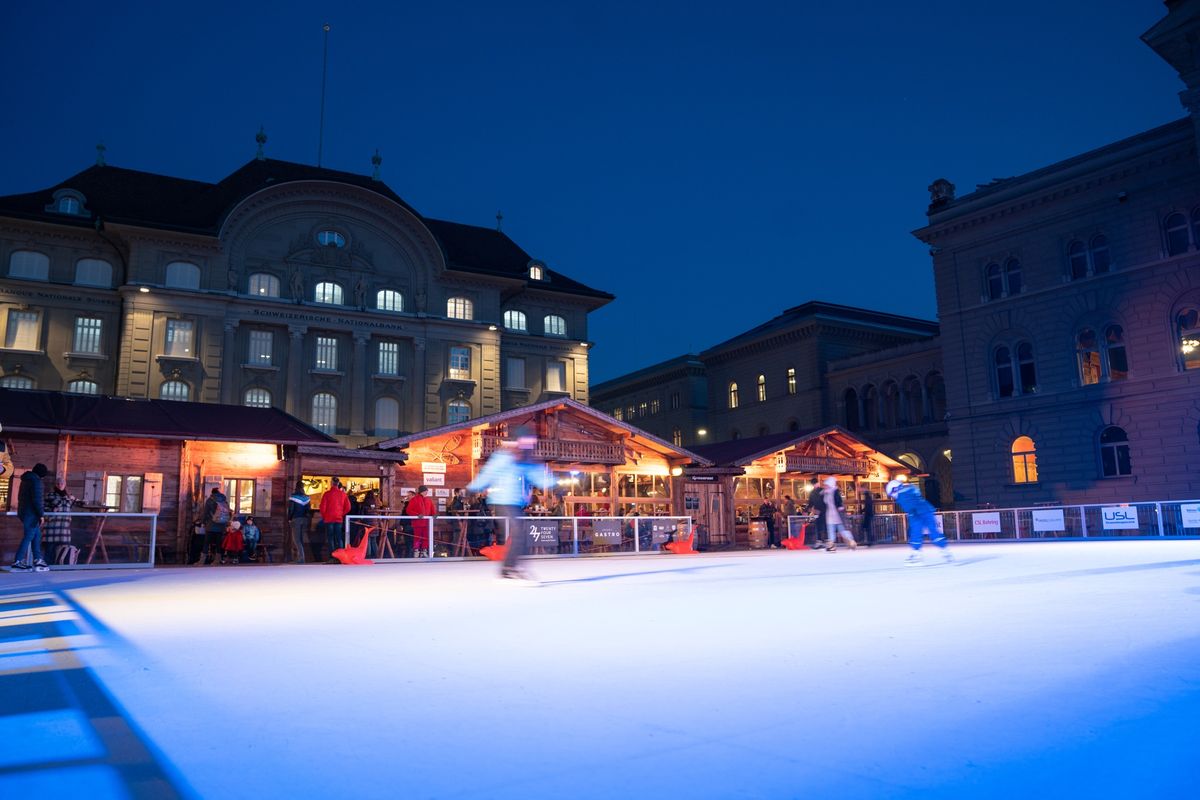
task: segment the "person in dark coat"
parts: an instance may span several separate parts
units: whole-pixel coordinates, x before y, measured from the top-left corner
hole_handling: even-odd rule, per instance
[[[18,515],[23,527],[23,536],[16,552],[16,559],[10,570],[16,572],[48,572],[49,568],[43,557],[41,546],[41,527],[45,513],[43,480],[50,472],[45,464],[39,463],[21,476],[18,497]]]
[[[875,501],[868,484],[863,484],[860,495],[862,515],[861,518],[861,531],[868,547],[873,546],[874,540],[873,527],[873,523],[875,515]]]

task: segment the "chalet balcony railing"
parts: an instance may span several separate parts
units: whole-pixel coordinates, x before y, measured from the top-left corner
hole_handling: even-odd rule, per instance
[[[535,451],[535,456],[543,461],[595,464],[619,465],[625,463],[623,444],[616,442],[596,442],[542,439],[538,441]],[[500,445],[502,438],[497,436],[480,435],[473,450],[475,457],[485,459],[493,453]]]
[[[870,460],[835,457],[805,455],[794,453],[786,453],[777,456],[776,467],[778,472],[865,475],[873,473],[873,466]]]

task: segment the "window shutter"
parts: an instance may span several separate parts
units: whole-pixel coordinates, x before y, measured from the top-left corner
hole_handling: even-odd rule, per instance
[[[84,493],[83,500],[84,504],[90,506],[98,506],[103,505],[105,500],[104,483],[104,473],[100,471],[86,471],[85,476]]]
[[[254,508],[254,515],[256,518],[261,517],[269,517],[271,512],[271,496],[272,482],[270,478],[261,478],[256,481],[255,487]]]
[[[217,475],[213,476],[202,476],[203,489],[200,501],[202,504],[211,494],[213,488],[219,489],[224,493],[224,481],[223,476]]]
[[[143,486],[142,511],[158,513],[161,509],[162,479],[163,477],[161,473],[147,473],[144,475]]]

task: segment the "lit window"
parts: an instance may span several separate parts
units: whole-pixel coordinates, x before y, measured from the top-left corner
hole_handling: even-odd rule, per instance
[[[503,321],[504,327],[509,330],[523,332],[527,332],[527,323],[525,313],[517,310],[508,310],[504,312]]]
[[[26,250],[18,250],[13,252],[10,258],[9,277],[44,281],[48,280],[49,262],[49,257],[43,253]]]
[[[764,402],[766,399],[766,386],[765,375],[760,374],[757,379],[757,397],[759,402]]]
[[[333,337],[318,336],[316,339],[316,346],[314,367],[318,370],[336,371],[338,367],[337,350],[337,340]]]
[[[343,290],[341,286],[332,282],[321,282],[316,285],[314,292],[314,301],[318,303],[343,305]]]
[[[677,427],[672,429],[672,443],[676,446],[682,446],[682,430]]]
[[[137,476],[107,475],[105,482],[105,505],[110,509],[123,513],[139,513],[142,509],[142,494],[143,476]]]
[[[0,379],[0,388],[17,389],[34,389],[33,379],[23,376],[6,376]]]
[[[1100,383],[1102,373],[1100,349],[1095,331],[1089,327],[1079,331],[1077,338],[1077,352],[1079,364],[1081,385],[1087,385]]]
[[[71,381],[66,385],[66,392],[70,393],[90,395],[98,395],[98,384],[93,381],[80,379]]]
[[[396,436],[399,432],[400,407],[397,400],[387,397],[376,399],[375,408],[375,420],[374,435],[379,436],[385,436],[389,437]]]
[[[249,334],[248,355],[248,363],[257,366],[271,366],[273,359],[273,331],[251,330]]]
[[[794,396],[797,392],[796,371],[794,367],[787,370],[787,393]]]
[[[526,365],[524,358],[510,357],[506,359],[506,367],[505,386],[508,388],[526,388],[526,373],[525,369]]]
[[[246,391],[244,395],[244,405],[248,407],[263,408],[271,408],[271,395],[268,390],[260,388],[251,388]]]
[[[447,424],[455,424],[465,422],[471,418],[471,407],[466,401],[457,399],[450,401],[447,405]]]
[[[248,287],[249,294],[255,296],[276,298],[280,296],[280,281],[278,277],[264,273],[256,273],[249,276]]]
[[[546,390],[554,392],[566,392],[566,363],[559,361],[552,361],[547,364],[546,373]],[[645,416],[645,403],[642,403],[642,415]]]
[[[659,398],[655,398],[650,401],[650,414],[655,415],[659,413],[661,406]]]
[[[5,339],[5,348],[34,351],[38,349],[40,318],[39,312],[33,311],[22,311],[10,309],[8,315],[8,322]]]
[[[473,319],[473,304],[470,299],[462,297],[452,297],[447,300],[447,317],[452,319],[469,320]]]
[[[182,261],[170,262],[166,267],[165,284],[168,288],[175,288],[193,290],[199,289],[200,283],[200,267],[194,263]]]
[[[85,286],[110,287],[112,283],[112,266],[110,262],[100,259],[87,258],[79,260],[76,265],[75,284]]]
[[[544,333],[548,336],[566,336],[566,324],[563,317],[555,315],[547,315],[544,319]]]
[[[330,393],[318,393],[313,396],[312,405],[312,426],[327,434],[336,433],[337,399]]]
[[[739,392],[737,382],[730,382],[728,390],[728,407],[731,409],[736,409],[739,405]]]
[[[398,375],[399,353],[399,343],[392,341],[383,341],[379,342],[377,373],[381,375]]]
[[[1119,427],[1112,426],[1105,429],[1100,435],[1100,452],[1103,477],[1111,477],[1131,475],[1131,468],[1130,450],[1128,437],[1125,431]]]
[[[471,380],[470,352],[469,347],[450,347],[449,360],[449,378],[453,380]]]
[[[529,279],[540,281],[544,279],[544,271],[542,266],[534,264],[529,267]]]
[[[616,420],[623,421],[624,419],[624,411],[622,407],[618,407],[613,410],[612,415]]]
[[[1176,212],[1169,215],[1164,222],[1167,255],[1172,256],[1181,254],[1187,251],[1189,243],[1188,219],[1184,214]]]
[[[76,353],[99,354],[101,350],[101,340],[102,320],[98,318],[86,317],[77,317],[75,323],[72,352]]]
[[[253,504],[255,492],[255,483],[254,479],[238,478],[225,478],[224,483],[224,492],[228,500],[233,516],[244,515],[250,515],[254,513]]]
[[[190,398],[190,388],[188,384],[182,381],[174,380],[163,382],[160,391],[160,399],[175,401],[188,401]]]
[[[639,404],[639,416],[644,417],[648,416],[648,405],[647,401],[641,401]]]
[[[167,320],[166,327],[164,355],[171,357],[184,358],[194,358],[193,343],[193,322],[189,320]]]
[[[1177,339],[1183,370],[1200,369],[1200,310],[1194,307],[1182,309],[1176,316],[1176,325]]]
[[[376,308],[383,311],[398,312],[403,312],[403,297],[400,292],[394,290],[386,289],[377,292],[376,303]]]
[[[317,233],[317,240],[320,245],[324,247],[344,248],[346,244],[346,238],[342,234],[332,230],[323,230]]]
[[[1038,481],[1038,476],[1036,458],[1036,448],[1033,440],[1027,436],[1022,436],[1014,440],[1011,449],[1013,469],[1013,483],[1034,483]]]

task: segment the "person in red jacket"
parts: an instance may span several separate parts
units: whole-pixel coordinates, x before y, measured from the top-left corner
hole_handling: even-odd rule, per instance
[[[331,487],[324,494],[321,500],[319,510],[326,533],[328,548],[327,559],[334,550],[345,546],[344,537],[344,517],[350,510],[350,502],[346,493],[343,489],[339,478],[335,476],[331,480]]]
[[[427,496],[428,486],[420,485],[416,493],[408,501],[405,512],[406,516],[431,517],[436,515],[436,507],[431,499]],[[414,558],[427,557],[430,553],[430,533],[428,520],[419,519],[412,521]]]

